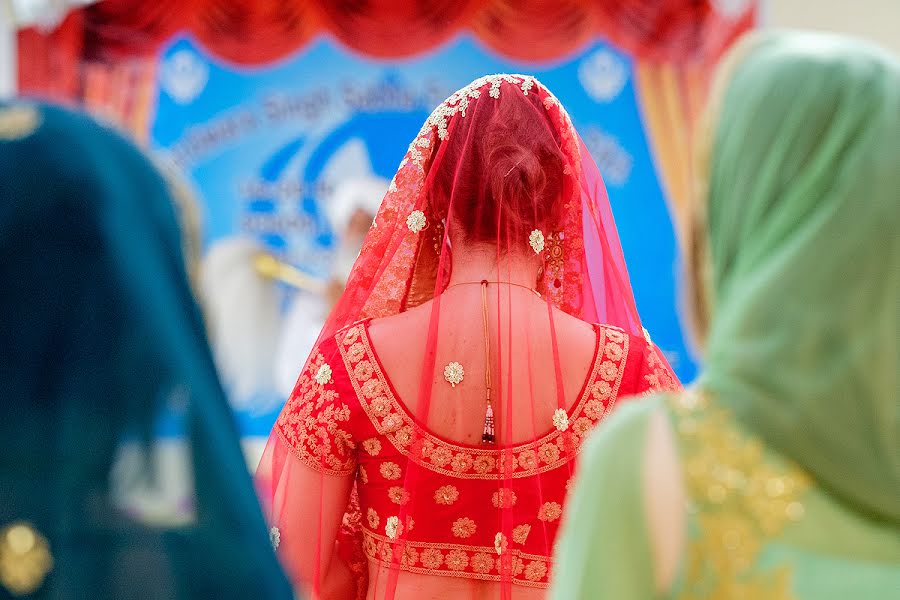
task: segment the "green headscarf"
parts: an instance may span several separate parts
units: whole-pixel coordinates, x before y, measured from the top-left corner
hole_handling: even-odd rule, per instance
[[[711,313],[701,385],[721,403],[731,407],[743,425],[812,474],[819,483],[855,509],[894,524],[900,523],[900,264],[900,64],[890,54],[834,34],[774,33],[759,36],[745,47],[724,88],[710,150],[707,225],[708,264],[704,275]]]
[[[289,598],[293,595],[274,555],[238,441],[238,433],[217,378],[201,317],[189,287],[175,207],[162,177],[132,144],[87,117],[56,108],[29,104],[0,104],[0,415],[0,530],[22,521],[47,541],[53,565],[34,552],[20,561],[10,540],[0,538],[0,598],[34,589],[32,598]],[[164,442],[156,439],[158,420],[177,413],[192,478],[188,521],[165,526],[153,525],[116,503],[115,459],[125,446],[138,448],[148,460]],[[125,476],[162,484],[165,474],[140,461]],[[29,579],[29,559],[39,573]],[[179,399],[179,406],[166,408],[171,399]]]

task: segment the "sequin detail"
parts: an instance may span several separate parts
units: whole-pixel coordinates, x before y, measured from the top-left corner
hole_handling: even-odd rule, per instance
[[[696,532],[688,542],[685,593],[694,599],[696,590],[704,589],[703,598],[760,598],[790,600],[795,598],[791,588],[791,569],[789,564],[760,569],[759,556],[766,543],[780,534],[787,525],[802,518],[804,513],[801,498],[811,484],[809,477],[794,465],[774,458],[767,459],[762,442],[740,431],[728,411],[711,403],[699,392],[687,391],[669,398],[669,406],[674,418],[675,429],[682,448],[683,467],[690,504],[689,515],[697,524]]]

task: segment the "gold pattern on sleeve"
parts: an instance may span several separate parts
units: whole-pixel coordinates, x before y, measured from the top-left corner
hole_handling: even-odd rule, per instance
[[[670,398],[669,404],[682,450],[683,467],[690,504],[690,518],[697,523],[697,532],[689,542],[683,599],[725,600],[731,598],[745,598],[749,600],[791,600],[795,598],[791,590],[791,569],[786,564],[762,569],[758,563],[759,555],[766,543],[780,534],[785,527],[803,518],[804,510],[801,500],[810,485],[809,477],[795,465],[773,457],[767,458],[761,441],[740,431],[730,412],[713,404],[699,391],[686,391]]]
[[[678,383],[674,380],[671,373],[666,367],[658,354],[659,350],[651,345],[646,348],[647,355],[646,362],[646,368],[650,371],[644,377],[649,386],[648,391],[677,391],[679,387]]]
[[[293,394],[276,421],[276,430],[284,441],[289,445],[300,460],[315,470],[332,475],[349,475],[354,473],[357,465],[355,452],[356,446],[351,434],[341,426],[350,421],[350,409],[345,403],[341,402],[337,391],[328,387],[333,382],[332,371],[319,350],[315,350],[307,366],[301,374]]]

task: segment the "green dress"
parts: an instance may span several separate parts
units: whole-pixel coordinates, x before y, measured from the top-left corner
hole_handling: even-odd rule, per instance
[[[569,515],[557,558],[552,597],[558,599],[710,599],[823,600],[852,598],[885,599],[900,589],[900,531],[849,509],[825,490],[814,484],[803,470],[765,446],[742,428],[727,411],[688,392],[679,396],[659,397],[623,406],[601,435],[592,438],[583,450],[580,469],[591,477],[582,477],[569,506]],[[675,432],[689,503],[687,509],[687,538],[678,579],[670,593],[659,595],[654,590],[653,567],[645,522],[642,470],[645,435],[651,415],[660,409],[666,413]]]
[[[676,581],[664,598],[812,600],[900,598],[900,234],[900,62],[886,51],[840,36],[797,32],[771,32],[750,38],[733,52],[714,89],[706,194],[696,201],[685,246],[693,273],[694,304],[703,350],[703,368],[693,391],[672,397],[656,396],[625,405],[586,443],[558,549],[552,594],[555,599],[600,598],[627,600],[657,598],[644,506],[643,465],[646,431],[654,410],[667,414],[676,438],[681,475],[688,496],[687,537]]]

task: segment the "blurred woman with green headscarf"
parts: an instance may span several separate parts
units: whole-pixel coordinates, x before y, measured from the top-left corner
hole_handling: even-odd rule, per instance
[[[216,374],[199,310],[192,295],[185,258],[197,241],[181,235],[177,222],[191,220],[157,170],[131,143],[87,117],[58,108],[18,102],[0,105],[0,473],[0,598],[182,599],[292,598],[292,591],[277,562],[238,442],[238,434]]]
[[[711,101],[707,157],[701,157],[706,183],[694,206],[684,245],[691,293],[688,304],[705,367],[693,388],[681,394],[655,396],[622,408],[583,450],[581,469],[558,553],[553,598],[641,599],[660,598],[789,600],[897,597],[900,579],[900,234],[900,63],[885,52],[839,36],[798,32],[755,35],[738,46],[721,67]]]

